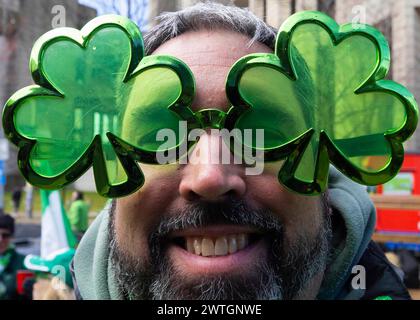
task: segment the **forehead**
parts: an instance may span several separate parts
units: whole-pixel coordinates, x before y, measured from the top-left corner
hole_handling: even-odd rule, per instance
[[[225,92],[225,84],[226,78],[230,69],[235,62],[242,57],[248,54],[260,52],[273,52],[270,48],[263,44],[258,42],[249,45],[251,39],[247,36],[233,31],[221,30],[199,30],[184,33],[166,42],[156,49],[152,54],[159,54],[170,55],[178,58],[188,65],[194,75],[196,83],[196,94],[193,105],[194,110],[206,108],[216,108],[227,110],[229,105]]]

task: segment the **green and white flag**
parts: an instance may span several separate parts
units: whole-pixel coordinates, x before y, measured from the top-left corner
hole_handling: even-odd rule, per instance
[[[58,251],[61,251],[67,249],[74,248],[76,244],[76,240],[71,228],[69,221],[62,202],[61,196],[59,191],[54,191],[40,190],[42,209],[41,236],[41,258],[46,258]]]
[[[41,256],[31,255],[27,255],[24,261],[24,265],[30,270],[52,274],[72,289],[72,280],[70,270],[70,263],[75,253],[76,238],[72,232],[68,218],[65,211],[59,191],[52,191],[40,190],[42,209],[41,234]]]

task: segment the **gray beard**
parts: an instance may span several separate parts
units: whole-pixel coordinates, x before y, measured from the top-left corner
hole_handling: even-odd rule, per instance
[[[115,200],[112,206],[109,226],[110,242],[110,253],[118,286],[123,296],[128,299],[166,299],[170,300],[183,299],[214,300],[246,300],[295,299],[301,297],[315,275],[325,270],[330,250],[332,235],[330,212],[326,196],[323,200],[324,209],[323,222],[315,238],[309,238],[304,235],[300,235],[294,244],[289,244],[284,238],[283,224],[268,210],[254,210],[248,207],[244,202],[232,199],[220,205],[192,205],[179,212],[169,214],[163,218],[148,238],[150,257],[150,261],[146,262],[142,259],[132,257],[120,248],[116,240],[114,221],[115,221]],[[221,222],[228,224],[239,224],[252,226],[263,231],[267,240],[268,250],[267,261],[262,261],[249,273],[245,275],[234,274],[202,277],[189,280],[174,268],[171,262],[165,253],[164,239],[169,232],[190,227],[199,227]]]

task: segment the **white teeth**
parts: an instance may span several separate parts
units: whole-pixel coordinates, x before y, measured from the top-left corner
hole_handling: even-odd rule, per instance
[[[197,238],[195,238],[193,242],[194,249],[194,253],[197,255],[200,255],[202,251],[201,239]]]
[[[215,249],[213,240],[209,238],[203,238],[201,245],[202,253],[203,256],[211,256],[215,254]]]
[[[186,250],[191,253],[198,255],[206,256],[221,256],[234,253],[245,248],[249,242],[249,234],[235,234],[227,236],[222,236],[215,239],[210,238],[206,237],[186,237]]]
[[[235,236],[229,236],[229,245],[228,252],[230,253],[234,253],[238,250],[236,238]]]
[[[237,240],[238,250],[242,250],[248,243],[247,244],[248,237],[245,236],[245,234],[240,234],[237,236]]]
[[[214,250],[214,254],[219,256],[222,255],[226,255],[228,252],[228,245],[226,237],[218,237],[215,242]]]

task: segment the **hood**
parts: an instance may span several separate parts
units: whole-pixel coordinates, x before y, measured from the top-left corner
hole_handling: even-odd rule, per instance
[[[359,261],[371,238],[375,224],[375,209],[364,187],[353,182],[340,173],[335,168],[331,167],[329,177],[329,198],[333,211],[333,215],[339,215],[340,228],[334,229],[335,240],[334,247],[321,289],[318,295],[318,299],[357,299],[364,295],[364,290],[353,290],[343,287],[350,275],[352,267]],[[93,299],[124,299],[118,291],[109,254],[109,240],[108,229],[109,213],[111,205],[110,201],[90,227],[80,242],[74,258],[74,276],[81,298],[88,300]]]
[[[366,190],[366,187],[358,184],[341,174],[338,170],[331,166],[330,169],[328,187],[329,201],[333,211],[333,230],[334,238],[332,254],[330,260],[318,297],[320,299],[360,299],[364,294],[365,290],[359,289],[355,290],[343,286],[351,275],[352,268],[359,262],[369,243],[373,234],[376,222],[376,210]]]

